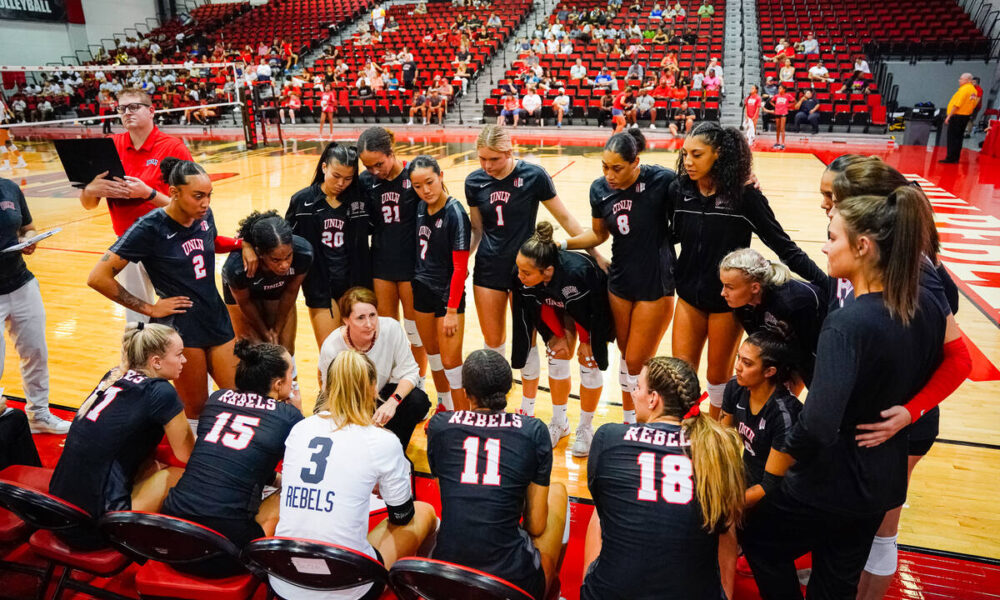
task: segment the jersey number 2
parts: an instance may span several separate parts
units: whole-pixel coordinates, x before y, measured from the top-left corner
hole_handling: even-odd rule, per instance
[[[487,438],[483,445],[486,455],[485,471],[480,482],[478,467],[480,437],[469,436],[463,443],[465,452],[464,467],[460,477],[460,482],[466,484],[499,486],[501,481],[499,470],[499,459],[501,444],[498,438]]]
[[[200,279],[206,277],[207,273],[205,265],[205,261],[203,255],[198,254],[192,257],[192,262],[194,270],[195,275],[195,279]]]
[[[243,450],[248,446],[255,434],[255,427],[259,425],[261,418],[242,415],[236,415],[234,419],[232,413],[222,411],[216,418],[214,426],[204,438],[206,442],[217,444],[220,440],[224,446],[236,450]],[[228,422],[229,430],[223,435],[223,431],[226,427]]]
[[[640,485],[637,496],[639,500],[655,502],[661,493],[664,500],[673,504],[686,504],[691,501],[693,493],[693,485],[692,478],[693,471],[690,459],[685,456],[675,455],[664,455],[661,462],[662,481],[659,495],[656,489],[656,455],[652,452],[643,452],[636,457],[640,468]]]

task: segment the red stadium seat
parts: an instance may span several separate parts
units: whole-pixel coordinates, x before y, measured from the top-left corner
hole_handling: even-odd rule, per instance
[[[388,582],[388,573],[381,563],[364,553],[345,547],[313,540],[281,537],[268,537],[254,540],[243,550],[242,557],[249,568],[256,573],[269,575],[291,584],[316,590],[340,590],[370,584],[384,588]],[[305,573],[296,568],[292,561],[299,558],[322,561],[327,569],[312,569],[311,571],[327,571],[323,573],[314,572]]]
[[[479,600],[531,600],[532,596],[524,590],[502,579],[478,570],[439,560],[415,558],[405,558],[396,562],[388,573],[394,590],[401,600],[409,600],[459,598],[475,598]]]

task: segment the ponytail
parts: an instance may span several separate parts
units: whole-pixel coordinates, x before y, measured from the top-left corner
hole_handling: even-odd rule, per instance
[[[536,225],[534,234],[521,245],[519,253],[533,261],[536,267],[540,270],[555,266],[558,261],[559,247],[553,242],[553,226],[548,221],[541,221]]]
[[[906,185],[897,188],[887,196],[857,196],[844,199],[837,206],[839,214],[844,222],[851,244],[856,245],[858,236],[868,236],[878,249],[875,266],[881,273],[883,281],[883,299],[892,317],[900,319],[907,326],[915,314],[918,306],[920,272],[924,254],[929,245],[929,232],[933,224],[933,216],[929,202],[923,192],[916,186]]]
[[[174,157],[167,157],[162,159],[159,166],[162,179],[167,185],[175,187],[185,185],[189,176],[202,175],[206,175],[204,168],[192,161],[184,160]]]
[[[735,429],[724,428],[709,416],[701,414],[698,408],[701,397],[697,374],[688,363],[678,358],[658,356],[645,361],[648,388],[660,395],[664,408],[663,415],[680,419],[691,445],[690,452],[695,478],[695,493],[702,511],[703,528],[714,531],[740,522],[744,505],[745,476],[742,458],[742,445]]]
[[[737,270],[743,272],[747,278],[765,287],[778,287],[788,282],[791,278],[791,273],[788,267],[782,263],[768,260],[755,250],[750,248],[743,248],[731,252],[722,259],[719,266],[720,271],[729,270]]]
[[[606,143],[604,149],[615,153],[621,156],[622,160],[628,163],[633,163],[646,148],[647,144],[645,137],[638,128],[634,128],[612,135]]]
[[[358,157],[358,151],[356,147],[341,145],[334,141],[328,144],[324,149],[317,164],[311,185],[318,185],[323,183],[325,179],[323,168],[332,161],[336,161],[339,165],[350,167],[357,173]]]
[[[240,392],[251,392],[263,397],[268,397],[274,380],[284,377],[290,365],[285,356],[287,352],[285,348],[279,345],[267,343],[255,344],[244,338],[240,338],[234,345],[234,354],[239,360],[235,373],[235,387]]]

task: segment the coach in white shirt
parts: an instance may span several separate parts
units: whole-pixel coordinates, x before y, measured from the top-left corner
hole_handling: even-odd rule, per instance
[[[423,388],[419,368],[411,353],[409,341],[402,326],[397,320],[378,316],[376,298],[373,291],[356,286],[347,291],[339,302],[344,324],[329,335],[322,345],[318,362],[321,386],[325,390],[328,370],[335,358],[345,350],[355,350],[366,354],[376,367],[377,376],[378,406],[374,414],[374,422],[395,434],[405,450],[415,427],[428,413],[430,402]]]

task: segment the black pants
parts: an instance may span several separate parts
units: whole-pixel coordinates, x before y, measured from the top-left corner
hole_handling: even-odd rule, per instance
[[[405,453],[415,427],[422,421],[429,411],[431,404],[426,393],[422,389],[415,387],[402,401],[397,408],[394,417],[385,425],[385,429],[389,430],[398,437]],[[388,383],[379,392],[380,404],[393,393],[397,385],[396,383]]]
[[[820,112],[809,113],[802,111],[795,113],[794,121],[797,132],[802,130],[802,125],[806,122],[810,123],[812,127],[812,133],[817,134],[819,131]]]
[[[761,596],[765,600],[785,600],[802,598],[794,563],[795,559],[812,551],[812,570],[807,593],[809,599],[825,600],[830,599],[855,600],[860,575],[868,557],[873,539],[885,513],[862,517],[849,517],[824,512],[804,506],[780,492],[776,492],[750,511],[745,526],[739,536],[743,550],[753,571]]]
[[[22,410],[10,409],[7,413],[0,417],[0,470],[12,465],[23,465],[41,467],[42,465],[30,431],[26,415]]]
[[[961,115],[953,114],[950,119],[947,125],[947,153],[946,160],[951,161],[959,161],[963,144],[964,135],[968,124],[971,117],[967,115]]]

